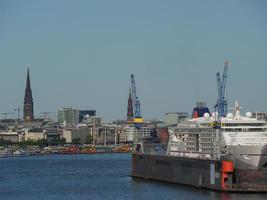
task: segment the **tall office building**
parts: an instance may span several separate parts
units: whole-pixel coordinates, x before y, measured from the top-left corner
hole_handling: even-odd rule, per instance
[[[79,122],[79,110],[70,108],[63,108],[58,110],[58,123],[59,123],[65,126],[73,125],[77,125]]]
[[[33,102],[32,92],[31,88],[30,79],[29,69],[28,67],[27,76],[26,87],[25,91],[24,102],[24,110],[23,119],[26,121],[33,121],[34,117],[34,113]]]

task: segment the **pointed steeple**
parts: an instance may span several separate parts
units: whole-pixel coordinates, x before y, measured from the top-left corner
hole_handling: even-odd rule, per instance
[[[129,89],[128,105],[127,108],[127,121],[130,122],[132,121],[134,116],[133,109],[133,104],[132,100],[131,89]]]
[[[26,88],[26,90],[31,90],[30,77],[29,68],[28,66],[27,75]]]
[[[24,112],[23,119],[26,121],[31,121],[35,118],[34,117],[33,100],[31,88],[30,79],[29,67],[28,66],[27,75],[26,86],[24,100]]]

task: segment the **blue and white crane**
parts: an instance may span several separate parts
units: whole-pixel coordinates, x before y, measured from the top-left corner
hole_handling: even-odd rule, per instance
[[[137,96],[136,89],[135,81],[134,76],[135,75],[131,74],[131,90],[134,107],[134,123],[136,128],[141,128],[142,124],[144,121],[141,114],[140,102]]]
[[[217,110],[218,113],[215,113],[215,116],[219,118],[215,121],[219,122],[217,123],[217,127],[220,128],[221,118],[221,117],[225,117],[227,113],[227,101],[225,97],[225,93],[227,77],[228,64],[228,60],[225,60],[224,66],[224,70],[223,72],[222,79],[219,72],[216,74],[217,80],[218,94],[218,98],[217,103],[215,106],[215,111]],[[217,115],[219,116],[216,116]]]
[[[217,73],[217,78],[218,96],[218,115],[221,117],[225,117],[227,113],[227,102],[225,98],[226,81],[227,79],[228,61],[226,60],[224,64],[224,71],[222,76],[222,80],[220,80],[220,73]]]

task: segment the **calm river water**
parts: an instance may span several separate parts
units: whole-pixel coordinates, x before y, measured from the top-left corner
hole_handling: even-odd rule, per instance
[[[175,199],[184,200],[205,200],[210,199],[233,200],[241,200],[245,199],[256,200],[267,200],[267,194],[230,194],[198,189],[185,186],[131,178],[130,176],[131,159],[130,154],[96,154],[92,155],[60,155],[38,156],[15,158],[0,158],[0,200],[12,200],[16,199],[21,200],[88,200],[92,199],[97,200],[109,200],[107,199],[130,200],[134,199],[137,200],[162,200],[160,199],[169,200]]]

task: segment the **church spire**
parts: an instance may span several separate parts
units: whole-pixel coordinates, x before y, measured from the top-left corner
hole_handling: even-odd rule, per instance
[[[30,79],[29,66],[27,72],[27,77],[25,93],[24,100],[24,114],[23,119],[26,121],[31,121],[35,118],[34,117],[33,100],[31,88]]]
[[[26,86],[26,90],[31,90],[30,77],[29,68],[28,66],[27,75],[27,79]]]
[[[131,89],[129,89],[129,96],[128,100],[127,113],[127,120],[128,122],[132,122],[133,120],[134,115],[133,112],[133,104],[132,100]]]

